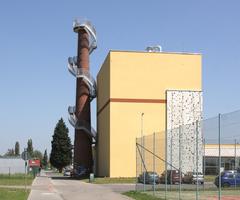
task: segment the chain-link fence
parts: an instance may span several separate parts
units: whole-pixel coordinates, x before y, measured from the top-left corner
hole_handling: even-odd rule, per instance
[[[153,133],[136,139],[136,175],[137,181],[136,186],[136,190],[145,192],[154,195],[163,199],[234,199],[240,199],[240,111],[235,112],[222,115],[206,120],[200,121],[196,121],[190,124],[181,125],[176,128],[162,132]]]

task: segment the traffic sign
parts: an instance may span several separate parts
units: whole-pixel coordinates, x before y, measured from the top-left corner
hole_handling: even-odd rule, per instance
[[[29,159],[29,153],[25,150],[23,153],[22,151],[21,158],[26,161],[27,160]]]

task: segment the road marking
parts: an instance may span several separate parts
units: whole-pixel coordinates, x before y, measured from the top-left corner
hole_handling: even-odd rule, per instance
[[[55,193],[48,193],[44,192],[46,193],[40,193],[43,195],[53,195]]]

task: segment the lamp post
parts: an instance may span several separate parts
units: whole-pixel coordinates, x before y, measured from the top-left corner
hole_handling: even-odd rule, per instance
[[[144,113],[141,113],[141,138],[143,138],[143,121]],[[141,143],[141,145],[142,145],[142,144]]]
[[[144,144],[144,140],[143,136],[144,138],[143,133],[143,121],[144,113],[141,113],[141,147],[142,145],[141,149],[141,153],[143,160],[141,166],[141,171],[143,172],[143,176],[144,180],[143,179],[144,187],[144,192],[145,190],[145,178],[146,172],[144,168],[144,173],[142,168],[143,166],[143,162],[145,162],[144,149],[143,151]]]
[[[25,193],[27,191],[26,186],[26,181],[27,167],[27,160],[29,159],[28,156],[27,148],[24,148],[23,156],[25,163],[25,167],[24,180],[24,187],[25,185],[24,189],[25,187]]]

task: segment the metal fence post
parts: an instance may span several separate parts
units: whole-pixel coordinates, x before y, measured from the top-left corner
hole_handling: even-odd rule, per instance
[[[236,170],[240,169],[239,168],[239,159],[238,155],[239,151],[239,141],[238,143],[236,139]]]
[[[236,153],[237,149],[237,140],[236,139],[234,140],[235,146],[235,151],[234,149],[235,159],[235,166],[234,167],[236,171],[237,169],[237,151]]]
[[[167,166],[168,160],[167,156],[168,152],[168,139],[167,141],[168,135],[168,130],[166,130],[165,133],[165,178],[164,176],[165,180],[165,200],[167,199]]]
[[[196,124],[196,172],[197,176],[196,185],[196,200],[198,200],[199,193],[198,192],[198,179],[199,181],[198,176],[198,160],[199,158],[198,149],[199,151],[198,147],[199,143],[198,145],[198,138],[199,132],[198,128],[199,124],[198,126],[199,123],[197,119]]]
[[[173,171],[172,164],[173,157],[172,154],[172,150],[173,138],[171,135],[170,149],[171,147],[170,156],[170,162],[171,166],[170,177],[170,192],[172,189],[172,169]]]
[[[205,146],[206,142],[205,144],[205,139],[204,137],[203,142],[204,153],[203,160],[204,158],[203,163],[203,175],[205,179],[205,173],[206,161],[206,157]],[[203,186],[203,190],[205,190],[205,182],[204,180]]]
[[[137,191],[138,179],[138,159],[137,152],[138,154],[137,149],[137,137],[136,139],[135,145],[136,151],[136,180],[135,191]]]
[[[218,194],[218,199],[221,200],[221,114],[219,114],[218,117],[218,135],[219,151],[219,185],[218,189],[219,187]]]
[[[144,141],[143,132],[143,121],[144,113],[141,113],[141,158],[142,156],[141,163],[141,175],[143,175],[144,175],[144,179],[145,177],[145,176],[143,173],[143,166],[144,162],[143,164],[144,160],[143,151],[144,151],[143,146],[144,146],[144,142],[143,139]],[[145,190],[145,186],[144,184],[144,188]]]
[[[145,161],[145,136],[143,136],[143,149],[142,147],[143,151],[143,156],[142,154],[143,157],[144,166],[146,162]],[[143,179],[144,185],[144,193],[146,190],[146,184],[145,186],[146,182],[146,170],[145,168],[143,174],[144,172],[143,176],[144,174],[143,178],[144,180]]]
[[[235,153],[234,157],[235,155],[234,164],[234,170],[238,170],[236,168],[236,138],[234,141],[235,144],[234,155]],[[237,175],[236,173],[234,177],[235,181],[235,190],[236,188],[236,175]]]
[[[154,181],[153,185],[154,183],[153,188],[153,193],[155,197],[155,191],[156,187],[155,189],[156,184],[155,175],[156,170],[155,167],[155,133],[154,131],[153,140],[153,167],[154,177]]]
[[[179,175],[180,173],[179,177],[180,175],[179,186],[179,198],[178,199],[180,200],[181,198],[181,184],[182,178],[181,175],[182,177],[181,163],[182,165],[181,160],[181,135],[182,129],[181,131],[182,126],[180,124],[179,129]]]

